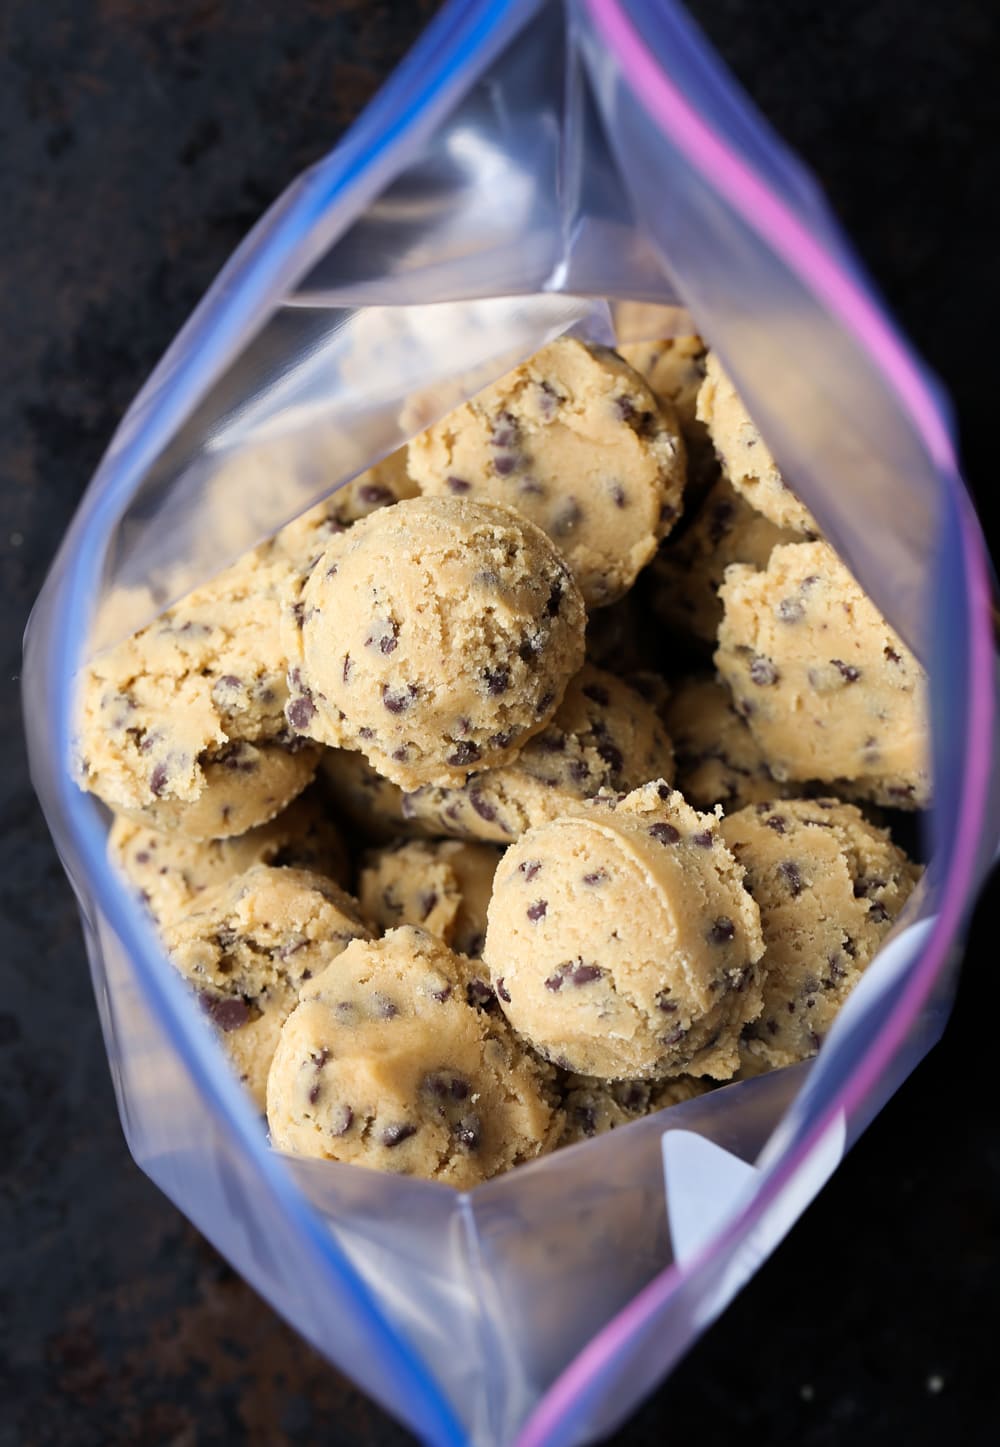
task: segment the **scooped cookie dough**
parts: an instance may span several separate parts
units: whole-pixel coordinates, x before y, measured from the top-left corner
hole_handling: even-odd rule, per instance
[[[714,661],[777,780],[849,781],[854,795],[897,808],[922,808],[930,799],[927,681],[924,671],[826,543],[816,542],[778,546],[762,572],[738,564],[729,568],[720,595],[725,611]]]
[[[706,426],[697,416],[697,397],[706,372],[707,346],[697,334],[683,335],[623,344],[617,348],[620,355],[643,377],[658,400],[674,409],[686,444],[689,486],[702,487],[717,470],[712,445]]]
[[[856,807],[827,799],[787,801],[751,806],[728,816],[720,826],[726,843],[746,871],[746,883],[759,907],[764,941],[764,1004],[760,1017],[746,1028],[743,1044],[743,1074],[755,1074],[815,1055],[839,1010],[887,935],[919,878],[921,872],[892,841],[887,831],[871,825]]]
[[[602,607],[625,593],[680,514],[685,475],[685,450],[676,419],[655,397],[641,377],[613,351],[566,337],[551,344],[412,441],[409,450],[409,471],[426,494],[483,497],[512,506],[543,528],[565,555],[589,607]]]
[[[493,845],[455,840],[431,841],[416,840],[369,854],[359,876],[359,900],[366,917],[382,932],[404,924],[418,926],[442,939],[458,953],[475,958],[481,956],[485,939],[487,908],[501,851]]]
[[[317,752],[289,755],[300,743],[288,730],[284,716],[286,659],[280,639],[280,599],[289,574],[288,563],[258,548],[135,634],[94,660],[83,673],[77,765],[79,782],[116,811],[145,819],[155,828],[178,828],[197,837],[219,837],[244,830],[273,816],[311,780]]]
[[[796,540],[795,534],[777,527],[747,503],[725,478],[718,479],[685,532],[664,542],[646,575],[647,592],[653,612],[664,626],[694,635],[698,639],[713,646],[724,613],[718,595],[728,565],[736,562],[764,568],[775,545]]]
[[[569,680],[583,662],[585,616],[582,599],[564,563],[545,534],[517,513],[481,502],[427,496],[382,509],[333,539],[299,588],[293,590],[285,622],[293,697],[286,710],[290,726],[330,744],[360,749],[380,773],[407,790],[426,784],[462,784],[472,769],[506,763],[552,718]]]
[[[303,569],[308,568],[325,549],[330,540],[373,512],[419,494],[419,489],[407,471],[407,450],[404,446],[383,459],[284,527],[275,535],[272,545],[275,550]],[[323,485],[318,474],[317,485]]]
[[[677,761],[676,785],[685,798],[698,809],[709,810],[719,805],[728,812],[750,803],[778,799],[801,791],[801,786],[775,780],[751,731],[735,709],[728,689],[712,677],[696,676],[676,682],[664,710],[664,719],[675,748]]]
[[[473,774],[462,788],[426,788],[403,796],[403,817],[422,821],[430,831],[461,837],[508,843],[532,825],[553,819],[605,788],[624,792],[654,778],[673,779],[673,750],[655,707],[621,679],[587,664],[569,684],[564,698],[551,723],[527,743],[516,759],[503,767]]]
[[[553,1147],[564,1124],[556,1104],[551,1072],[518,1044],[502,1019],[467,1005],[464,995],[465,964],[438,939],[421,930],[403,926],[373,944],[352,944],[332,967],[303,988],[302,1001],[284,1026],[268,1082],[267,1111],[272,1140],[277,1148],[302,1155],[345,1161],[399,1174],[419,1176],[467,1189]]]
[[[777,527],[814,538],[819,534],[819,527],[809,511],[788,486],[732,383],[723,370],[716,354],[708,353],[705,379],[698,394],[697,415],[707,428],[725,473],[735,487],[755,509],[762,513]]]
[[[634,1081],[609,1081],[571,1074],[562,1081],[562,1103],[566,1120],[561,1146],[572,1145],[605,1133],[645,1116],[704,1094],[711,1088],[711,1083],[691,1076],[681,1076],[662,1082]]]
[[[201,896],[196,909],[164,928],[164,943],[175,966],[195,988],[202,1008],[215,1026],[228,1056],[256,1101],[263,1109],[267,1075],[281,1027],[295,1005],[301,985],[337,959],[351,941],[370,938],[354,900],[330,880],[304,870],[258,865]]]
[[[759,957],[764,953],[757,907],[742,885],[743,871],[724,844],[715,818],[697,813],[665,784],[651,783],[620,800],[606,795],[551,823],[530,830],[503,856],[489,909],[485,958],[500,1005],[516,1030],[543,1056],[561,1067],[605,1079],[652,1079],[685,1073],[728,1079],[738,1066],[738,1035],[761,1010]]]
[[[238,837],[197,841],[176,831],[160,832],[122,815],[114,821],[108,840],[109,856],[142,899],[152,916],[163,925],[182,918],[205,891],[214,889],[259,863],[277,867],[296,867],[326,876],[345,886],[351,873],[346,851],[327,810],[313,790],[306,792],[274,819]]]

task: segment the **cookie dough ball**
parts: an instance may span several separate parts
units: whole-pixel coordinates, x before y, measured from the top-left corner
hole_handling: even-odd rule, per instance
[[[675,416],[658,402],[642,378],[613,351],[562,337],[410,442],[409,470],[426,494],[485,497],[514,507],[547,532],[566,557],[589,607],[606,606],[628,590],[680,513],[685,476],[685,451]]]
[[[606,788],[622,793],[654,778],[673,779],[673,751],[655,707],[622,680],[587,664],[569,684],[565,696],[550,725],[528,742],[515,761],[501,768],[473,774],[461,789],[428,788],[403,796],[403,812],[408,819],[418,819],[437,833],[508,843],[533,825],[555,818]]]
[[[500,1005],[516,1030],[544,1057],[564,1068],[604,1079],[650,1079],[688,1073],[728,1079],[738,1067],[738,1034],[761,1010],[759,958],[764,951],[757,907],[742,885],[743,872],[720,837],[717,819],[696,812],[668,785],[653,783],[617,801],[610,795],[579,807],[576,813],[529,831],[503,856],[489,910],[485,958]]]
[[[360,749],[380,773],[407,790],[426,784],[460,785],[474,768],[507,763],[552,717],[572,676],[582,663],[585,619],[582,599],[562,559],[543,532],[516,513],[487,503],[433,497],[405,501],[376,512],[333,540],[294,596],[285,620],[294,697],[287,708],[290,726],[330,744]]]
[[[674,409],[686,445],[689,487],[702,485],[717,471],[712,443],[705,425],[697,416],[697,397],[706,372],[707,346],[697,334],[688,334],[623,344],[618,347],[619,354],[643,377],[658,400]]]
[[[135,634],[92,661],[82,676],[77,766],[80,784],[98,795],[112,810],[148,820],[153,828],[177,828],[201,838],[240,832],[273,816],[310,781],[316,755],[287,756],[290,737],[284,716],[286,659],[280,636],[281,595],[289,576],[288,563],[273,558],[266,547],[254,551]]]
[[[763,439],[715,354],[708,353],[706,375],[698,395],[697,416],[706,425],[724,471],[738,492],[777,527],[815,539],[820,531],[815,519],[786,483]]]
[[[402,926],[373,944],[356,943],[303,990],[302,1001],[284,1026],[268,1082],[267,1113],[274,1146],[301,1155],[339,1160],[399,1174],[414,1175],[466,1189],[552,1148],[562,1129],[562,1116],[555,1104],[551,1072],[518,1044],[503,1021],[465,1003],[465,966],[441,941],[421,930]]]
[[[485,937],[487,910],[501,850],[492,845],[451,840],[435,841],[416,840],[370,854],[361,870],[359,880],[359,900],[366,917],[382,932],[404,924],[421,927],[443,940],[459,953],[474,958],[481,956]]]
[[[686,799],[698,809],[709,810],[720,804],[727,812],[751,803],[777,799],[802,790],[799,786],[775,781],[753,734],[734,708],[729,690],[714,678],[697,676],[676,682],[664,710],[664,719],[674,745],[677,759],[676,785]]]
[[[202,1008],[215,1026],[228,1056],[259,1106],[263,1109],[267,1075],[282,1026],[296,1003],[301,986],[338,958],[352,940],[370,938],[355,901],[331,881],[307,871],[260,864],[200,897],[197,908],[165,928],[163,938],[171,960],[196,990]]]
[[[855,807],[826,798],[754,805],[727,816],[720,827],[727,845],[746,871],[746,883],[759,907],[764,941],[764,1004],[760,1017],[746,1028],[743,1044],[743,1074],[753,1074],[814,1056],[842,1005],[879,948],[917,882],[921,872],[891,840],[888,831],[873,826]]]
[[[405,446],[386,457],[281,529],[271,542],[275,550],[305,569],[324,551],[330,540],[376,510],[419,495],[419,489],[407,471],[407,450]],[[321,477],[317,475],[317,486],[323,485]]]
[[[142,899],[154,919],[163,924],[177,920],[190,910],[198,896],[225,883],[258,863],[311,870],[346,886],[351,871],[346,851],[325,806],[313,791],[307,792],[273,820],[237,837],[198,841],[179,833],[154,831],[143,823],[121,816],[116,819],[109,834],[108,849],[111,860]]]
[[[318,772],[319,780],[339,818],[350,822],[365,841],[372,843],[387,843],[398,836],[424,834],[428,831],[419,820],[410,820],[404,816],[404,792],[376,771],[362,754],[353,750],[328,748],[322,751]]]
[[[796,540],[795,535],[779,528],[748,504],[723,477],[714,484],[693,520],[680,536],[666,540],[647,572],[647,594],[654,614],[665,627],[694,635],[699,640],[714,647],[723,612],[717,593],[729,564],[740,563],[765,568],[772,551],[778,544]]]
[[[662,1082],[636,1081],[608,1081],[569,1073],[562,1082],[562,1101],[566,1122],[560,1146],[572,1145],[605,1133],[647,1115],[697,1097],[711,1089],[711,1083],[688,1075]]]
[[[827,544],[818,542],[778,546],[763,571],[737,565],[728,569],[720,594],[725,612],[714,661],[777,780],[817,780],[833,783],[848,781],[855,796],[897,808],[919,808],[930,802],[927,675]]]

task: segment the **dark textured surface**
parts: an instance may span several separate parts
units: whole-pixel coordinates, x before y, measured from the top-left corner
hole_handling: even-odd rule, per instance
[[[73,906],[26,781],[16,698],[20,631],[57,541],[122,410],[235,243],[285,183],[336,138],[411,40],[433,5],[296,0],[279,7],[250,0],[4,0],[0,13],[0,123],[5,184],[0,214],[3,480],[0,496],[3,755],[0,978],[0,1444],[401,1443],[409,1439],[281,1325],[131,1165],[118,1127]],[[999,1301],[1000,1150],[990,1028],[997,890],[978,913],[954,1021],[944,1042],[883,1114],[767,1268],[619,1438],[629,1445],[695,1439],[704,1447],[740,1439],[773,1447],[994,1441],[998,1392],[990,1321]],[[998,310],[995,258],[997,222],[998,14],[985,0],[914,6],[902,0],[844,0],[830,6],[774,0],[706,0],[692,8],[776,125],[813,165],[889,300],[956,398],[969,477],[989,497]]]

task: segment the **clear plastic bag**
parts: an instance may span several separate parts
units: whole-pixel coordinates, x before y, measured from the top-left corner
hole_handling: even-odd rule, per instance
[[[135,1160],[249,1281],[310,1341],[427,1441],[534,1446],[592,1441],[618,1423],[721,1310],[802,1211],[854,1139],[939,1035],[948,1014],[961,929],[994,849],[1000,815],[994,748],[995,682],[987,556],[957,470],[942,399],[875,301],[810,181],[753,114],[684,17],[664,0],[452,0],[340,147],[296,182],[243,244],[134,403],[90,487],[39,600],[27,635],[24,696],[34,780],[79,904],[123,1127]],[[687,306],[736,379],[779,462],[852,570],[931,670],[936,798],[926,888],[853,995],[816,1062],[724,1089],[510,1173],[464,1196],[430,1183],[278,1156],[147,923],[108,867],[103,812],[68,776],[75,675],[89,651],[114,640],[548,340],[566,330],[613,341],[609,297]]]

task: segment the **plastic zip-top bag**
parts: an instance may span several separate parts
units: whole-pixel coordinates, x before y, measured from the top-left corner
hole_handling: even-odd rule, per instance
[[[995,686],[987,555],[956,466],[944,399],[882,311],[811,182],[751,110],[681,13],[666,0],[452,0],[340,146],[290,187],[243,244],[132,405],[83,501],[33,613],[23,683],[34,781],[79,903],[123,1129],[138,1165],[299,1332],[426,1441],[535,1446],[593,1441],[621,1421],[763,1262],[876,1112],[939,1036],[949,1011],[962,928],[994,849],[1000,815],[994,754]],[[846,1005],[816,1060],[716,1091],[512,1171],[470,1191],[277,1153],[146,917],[107,862],[107,814],[71,778],[76,676],[85,661],[552,339],[569,331],[602,343],[616,340],[610,298],[675,306],[678,332],[694,325],[721,356],[782,469],[861,584],[930,671],[934,788],[925,884]]]

